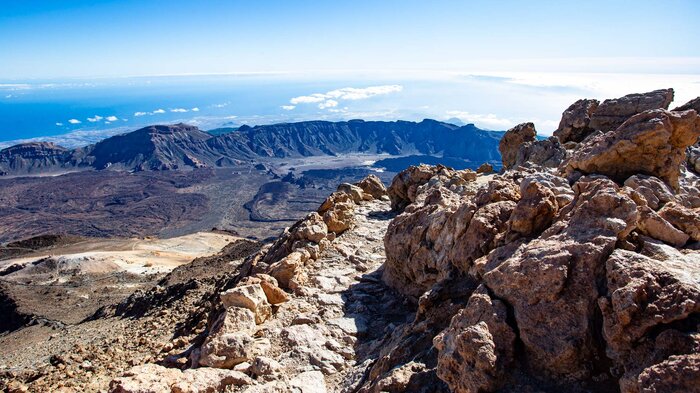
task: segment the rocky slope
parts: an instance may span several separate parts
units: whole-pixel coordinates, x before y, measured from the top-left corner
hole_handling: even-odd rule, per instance
[[[301,157],[350,153],[387,153],[393,155],[420,154],[453,157],[478,162],[498,160],[499,155],[496,147],[500,134],[481,130],[472,125],[461,127],[432,120],[425,120],[419,123],[403,121],[391,122],[368,122],[357,120],[346,122],[315,121],[251,127],[244,126],[234,131],[214,136],[195,127],[184,124],[150,126],[127,134],[115,136],[88,147],[72,150],[45,143],[33,143],[14,146],[0,151],[0,173],[14,175],[42,173],[91,168],[97,169],[156,170],[209,167],[228,167],[245,160],[272,158]]]
[[[249,258],[222,282],[193,315],[207,314],[205,328],[178,351],[135,366],[108,384],[111,392],[583,392],[696,392],[700,382],[700,176],[690,162],[700,134],[700,117],[694,109],[668,111],[670,90],[631,95],[597,104],[580,100],[565,111],[556,137],[538,141],[532,122],[508,130],[500,144],[505,169],[496,175],[436,166],[412,166],[396,176],[388,190],[373,176],[354,185],[342,184],[320,207]]]

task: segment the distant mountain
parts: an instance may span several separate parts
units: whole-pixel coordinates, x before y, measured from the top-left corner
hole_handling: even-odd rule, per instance
[[[352,120],[345,122],[311,121],[250,127],[245,125],[227,132],[222,129],[215,135],[186,124],[148,126],[133,132],[108,138],[94,145],[72,150],[48,143],[33,143],[17,145],[0,151],[0,173],[12,175],[79,169],[168,170],[209,166],[230,166],[242,160],[257,160],[267,158],[301,157],[353,153],[386,153],[396,156],[415,154],[458,158],[472,162],[499,161],[498,143],[503,132],[483,131],[471,124],[461,127],[433,120],[417,122],[399,121],[391,122]]]

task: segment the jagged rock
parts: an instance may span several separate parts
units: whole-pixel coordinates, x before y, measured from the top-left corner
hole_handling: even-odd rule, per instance
[[[530,179],[526,179],[521,182],[520,189],[521,198],[509,218],[508,224],[511,240],[520,237],[536,237],[551,225],[553,219],[558,211],[558,204],[555,194],[549,189],[543,185]]]
[[[646,369],[639,375],[637,391],[642,392],[660,393],[663,392],[696,392],[700,386],[700,354],[690,354],[692,355],[672,356],[662,362]]]
[[[695,172],[700,174],[700,147],[697,143],[696,145],[689,147],[687,151],[687,162],[688,168]]]
[[[534,142],[536,139],[536,131],[533,123],[522,123],[512,128],[505,133],[499,144],[499,151],[500,151],[504,168],[508,169],[516,165],[517,156],[521,145],[527,142]]]
[[[228,307],[211,326],[210,331],[200,350],[199,364],[205,366],[229,369],[238,364],[252,359],[254,355],[254,341],[251,335],[255,328],[255,315],[249,309],[238,307]]]
[[[682,231],[695,241],[700,241],[700,214],[697,209],[693,210],[687,208],[679,204],[673,202],[666,204],[657,214],[672,225]]]
[[[265,293],[268,302],[273,305],[277,305],[285,302],[289,300],[289,295],[280,288],[279,288],[277,280],[273,277],[269,275],[260,273],[244,278],[238,285],[256,284],[260,285]]]
[[[477,168],[476,172],[479,174],[488,174],[493,172],[494,170],[492,165],[488,163],[483,163]]]
[[[521,144],[517,151],[515,162],[512,166],[531,166],[533,165],[552,168],[558,167],[567,157],[567,151],[560,143],[556,137],[551,137],[545,140],[538,140]]]
[[[267,357],[259,356],[254,359],[254,360],[251,366],[251,370],[253,375],[260,377],[273,375],[278,373],[281,371],[282,367],[278,362],[273,359]]]
[[[231,386],[242,386],[252,384],[252,380],[244,374],[237,371],[209,368],[191,369],[183,371],[154,364],[146,364],[133,367],[121,377],[114,380],[110,383],[110,393],[212,393],[222,391]]]
[[[483,285],[471,295],[466,307],[453,317],[448,328],[435,337],[434,344],[439,352],[438,358],[437,375],[450,386],[451,391],[458,393],[475,393],[495,390],[504,383],[503,377],[514,358],[514,349],[515,335],[511,327],[506,323],[507,315],[506,306],[500,301],[491,298]]]
[[[328,210],[323,214],[323,218],[327,226],[329,231],[336,234],[340,234],[349,229],[354,225],[354,203],[350,201],[346,202],[341,202],[334,204],[332,208]]]
[[[272,312],[265,293],[260,284],[249,284],[230,289],[220,294],[221,300],[225,307],[240,307],[248,309],[254,312],[256,324],[262,323],[271,316]]]
[[[672,110],[675,111],[680,112],[678,111],[694,110],[699,113],[700,113],[700,97],[691,100],[685,104],[677,107]]]
[[[653,210],[657,210],[667,203],[674,199],[673,192],[668,185],[659,179],[653,176],[639,175],[635,175],[628,178],[623,184],[633,189],[642,195],[645,199],[648,206]]]
[[[640,206],[639,210],[641,214],[638,224],[638,228],[644,233],[651,237],[662,241],[676,247],[681,247],[686,244],[690,237],[682,231],[674,227],[674,226],[651,209],[645,206]]]
[[[697,266],[698,255],[686,256],[676,251],[666,250],[667,256],[657,253],[662,259],[654,259],[632,252],[618,249],[613,252],[606,262],[608,296],[599,298],[598,303],[603,315],[604,323],[603,333],[607,344],[607,354],[616,363],[624,368],[625,373],[620,382],[622,392],[640,392],[635,387],[643,370],[671,355],[690,353],[700,350],[700,337],[691,338],[675,329],[683,325],[673,325],[678,321],[683,321],[700,310],[700,272]]]
[[[355,185],[359,187],[364,191],[365,196],[369,195],[375,199],[379,199],[388,194],[385,186],[381,180],[376,175],[370,174],[362,180]]]
[[[512,243],[513,248],[503,247],[503,253],[494,252],[490,254],[485,265],[484,282],[498,298],[508,302],[512,306],[520,335],[530,366],[539,373],[580,378],[589,372],[596,349],[587,344],[592,342],[595,328],[592,323],[594,307],[598,297],[597,282],[600,278],[605,257],[613,250],[618,240],[626,237],[635,227],[638,218],[637,205],[612,182],[606,179],[584,179],[575,184],[576,198],[567,208],[561,220],[556,222],[537,239],[524,244]]]
[[[270,266],[268,274],[276,279],[283,288],[294,289],[303,284],[306,280],[303,270],[304,264],[308,259],[308,255],[298,251],[294,251],[279,261]]]
[[[639,93],[627,95],[620,98],[604,100],[597,108],[592,115],[590,120],[589,127],[597,130],[608,131],[614,130],[621,126],[628,118],[649,110],[664,109],[665,111],[673,100],[674,94],[673,89],[663,89],[645,93]]]
[[[297,222],[285,231],[274,243],[261,258],[261,261],[267,264],[271,264],[276,262],[285,257],[297,249],[308,245],[321,243],[329,237],[328,228],[324,218],[319,215],[319,213],[313,212],[306,216],[304,219]]]
[[[600,101],[593,99],[582,99],[577,101],[566,109],[563,113],[557,130],[553,134],[563,144],[570,142],[581,142],[596,129],[589,127],[591,117],[598,107]]]
[[[700,118],[694,111],[678,112],[671,112],[663,110],[652,110],[641,113],[630,118],[616,130],[589,138],[566,164],[566,172],[569,176],[575,171],[589,174],[594,173],[603,174],[621,182],[634,175],[641,174],[652,175],[662,179],[676,189],[679,185],[680,164],[685,158],[685,149],[696,142],[700,133]]]
[[[426,183],[441,169],[437,166],[420,165],[418,166],[412,166],[401,172],[394,178],[387,192],[391,200],[392,209],[396,211],[401,211],[410,204],[415,201],[418,187]]]
[[[343,193],[350,195],[352,201],[358,204],[365,200],[364,191],[360,187],[346,183],[343,183],[338,186],[337,191]]]

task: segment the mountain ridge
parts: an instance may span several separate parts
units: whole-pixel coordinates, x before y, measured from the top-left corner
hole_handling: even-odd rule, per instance
[[[475,162],[500,160],[497,146],[502,132],[480,130],[472,124],[460,127],[452,124],[427,119],[420,122],[398,121],[393,122],[354,120],[340,122],[312,121],[256,126],[242,126],[231,132],[213,135],[187,124],[153,125],[105,139],[93,145],[71,150],[54,144],[37,142],[16,145],[0,150],[0,173],[6,175],[19,175],[84,169],[169,170],[209,166],[222,168],[235,161],[277,158],[328,156],[351,153],[386,153],[394,156],[410,154],[439,155],[459,158]]]

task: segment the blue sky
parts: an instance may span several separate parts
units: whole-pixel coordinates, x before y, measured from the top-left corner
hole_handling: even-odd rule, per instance
[[[602,99],[667,87],[676,88],[676,106],[700,95],[700,0],[481,1],[423,0],[284,1],[280,0],[58,1],[7,0],[0,7],[0,147],[35,138],[76,146],[149,124],[184,121],[204,128],[318,119],[419,120],[427,118],[473,123],[484,129],[505,130],[523,121],[533,121],[542,135],[552,135],[565,108],[580,97]]]
[[[364,70],[433,70],[475,69],[527,71],[551,70],[564,71],[589,71],[694,72],[700,52],[699,2],[691,0],[661,1],[418,1],[414,0],[352,1],[181,1],[131,1],[33,1],[3,1],[0,14],[0,79],[46,78],[248,72],[338,72]],[[638,61],[639,57],[660,61]]]

